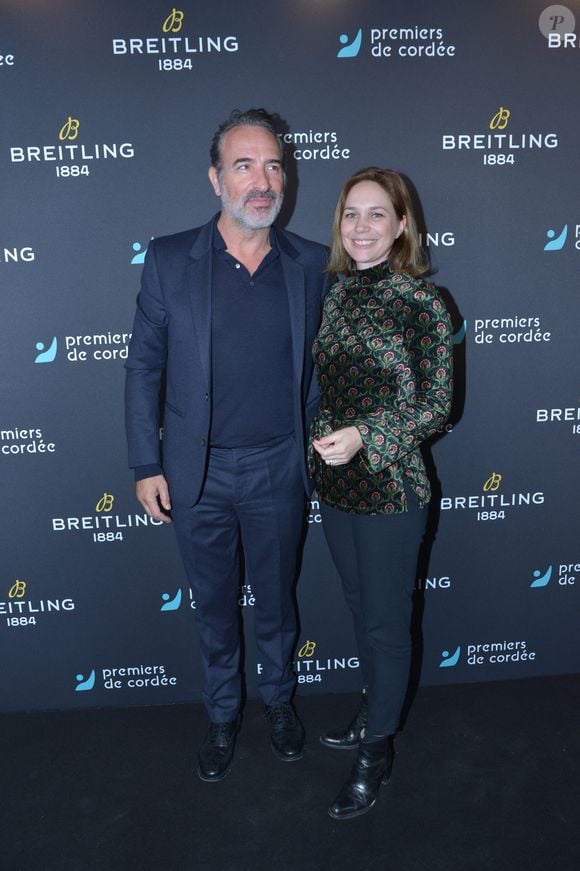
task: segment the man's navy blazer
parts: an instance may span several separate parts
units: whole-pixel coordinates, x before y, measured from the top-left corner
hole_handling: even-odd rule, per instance
[[[126,423],[130,467],[157,465],[164,470],[173,504],[192,506],[198,501],[203,484],[209,446],[212,384],[211,359],[211,300],[214,221],[202,227],[151,241],[146,256],[133,331],[126,364]],[[275,229],[289,305],[293,364],[293,404],[294,432],[302,464],[306,492],[311,490],[305,463],[306,435],[319,402],[311,349],[320,324],[322,304],[329,282],[324,272],[327,256],[325,247],[286,231]],[[161,425],[163,429],[162,443],[159,437]]]

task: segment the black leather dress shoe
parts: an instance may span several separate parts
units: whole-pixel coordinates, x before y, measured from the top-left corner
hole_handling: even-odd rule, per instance
[[[390,778],[394,757],[393,739],[390,735],[371,743],[361,743],[359,747],[358,756],[349,778],[328,810],[329,815],[334,819],[338,820],[355,818],[369,811],[375,803],[381,783],[386,783]]]
[[[265,707],[265,715],[271,729],[271,745],[274,752],[282,761],[290,762],[298,760],[304,755],[305,733],[302,725],[290,703]]]
[[[363,689],[359,709],[352,721],[346,727],[341,730],[334,730],[323,733],[320,737],[320,741],[323,745],[332,749],[343,750],[350,750],[357,749],[361,738],[361,734],[366,726],[368,714],[368,691]]]
[[[204,741],[200,748],[198,756],[198,775],[203,782],[211,782],[223,780],[231,769],[231,761],[234,753],[235,739],[238,727],[238,719],[227,723],[218,723],[210,722],[208,732]]]

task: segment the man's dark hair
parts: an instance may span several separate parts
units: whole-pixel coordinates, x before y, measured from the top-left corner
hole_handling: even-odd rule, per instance
[[[276,116],[271,115],[264,108],[251,108],[245,111],[236,110],[232,111],[230,115],[218,128],[213,137],[210,148],[210,153],[211,165],[219,171],[221,170],[221,149],[223,138],[228,131],[236,127],[244,125],[263,127],[271,133],[274,137],[279,142],[276,126]],[[280,144],[280,149],[283,157],[283,150]]]

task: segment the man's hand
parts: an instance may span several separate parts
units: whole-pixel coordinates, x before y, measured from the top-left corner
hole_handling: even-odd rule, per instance
[[[157,520],[161,520],[165,523],[170,523],[171,519],[167,514],[171,509],[171,504],[167,482],[163,475],[157,475],[140,480],[136,482],[136,492],[137,498],[146,511],[149,516]]]
[[[343,465],[349,462],[352,458],[362,447],[363,443],[359,430],[355,426],[351,426],[337,430],[330,434],[313,440],[313,447],[327,464],[332,465]]]

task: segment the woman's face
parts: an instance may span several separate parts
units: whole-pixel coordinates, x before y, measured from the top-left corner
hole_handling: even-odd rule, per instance
[[[397,217],[390,197],[378,183],[371,181],[361,181],[350,190],[346,200],[340,226],[342,242],[347,252],[355,262],[358,269],[365,269],[376,265],[388,259],[393,243],[402,233],[406,225],[406,215],[401,220]]]

